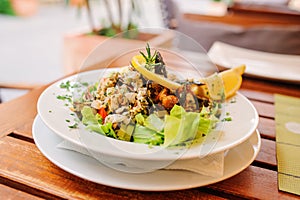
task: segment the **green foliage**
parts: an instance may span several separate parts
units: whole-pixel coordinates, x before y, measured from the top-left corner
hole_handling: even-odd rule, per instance
[[[97,32],[98,35],[101,35],[111,37],[115,36],[117,34],[117,30],[112,27],[106,27],[108,28],[103,28],[98,31]]]
[[[92,35],[101,35],[105,36],[112,37],[117,35],[121,37],[131,39],[136,38],[138,34],[137,30],[137,26],[134,22],[134,17],[141,14],[139,9],[138,0],[132,0],[128,1],[129,5],[125,5],[123,1],[119,0],[96,0],[100,2],[100,5],[104,7],[107,13],[107,17],[104,21],[102,18],[102,28],[99,30],[95,25],[94,16],[96,9],[93,8],[92,0],[82,0],[84,1],[77,5],[79,14],[83,8],[87,8],[87,13],[89,24],[92,32],[87,34]],[[112,12],[115,10],[114,6],[117,6],[118,10],[117,16],[120,16],[117,20],[113,17],[116,13]],[[65,0],[66,5],[70,5],[70,0]]]
[[[15,15],[15,13],[11,4],[11,1],[9,0],[0,0],[0,14],[13,15]]]

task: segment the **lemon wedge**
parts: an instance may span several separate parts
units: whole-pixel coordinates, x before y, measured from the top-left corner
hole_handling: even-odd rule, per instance
[[[242,66],[235,67],[228,70],[222,71],[224,72],[219,73],[222,80],[223,80],[225,97],[226,98],[232,97],[239,89],[241,87],[242,81],[242,75],[244,72],[246,67],[244,66],[246,65],[240,65]]]
[[[241,65],[236,67],[235,67],[225,71],[224,71],[220,73],[225,73],[227,71],[233,71],[239,74],[239,75],[243,75],[244,71],[245,73],[246,66],[245,65]]]
[[[204,97],[213,99],[214,100],[223,100],[224,98],[224,89],[222,77],[217,73],[215,73],[199,81],[205,83],[205,85],[199,87],[200,90],[201,88],[203,95],[204,93]]]
[[[216,73],[201,80],[200,81],[205,83],[205,85],[201,86],[201,92],[205,97],[214,99],[215,100],[219,100],[223,98],[223,97],[228,98],[232,96],[237,92],[240,87],[242,83],[242,75],[245,70],[245,65],[241,65],[219,73]],[[131,61],[131,65],[139,72],[148,79],[158,83],[163,86],[170,89],[175,90],[181,87],[181,85],[162,76],[156,74],[150,71],[145,68],[146,62],[145,58],[141,55],[135,55]]]
[[[244,65],[240,65],[242,66],[235,67],[228,70],[223,71],[219,73],[215,73],[211,75],[200,80],[200,82],[204,82],[206,84],[199,88],[204,97],[210,98],[214,100],[222,100],[225,96],[225,99],[232,97],[239,89],[242,83],[242,74],[244,73],[246,66]]]
[[[137,55],[133,57],[131,61],[131,65],[139,72],[148,79],[158,83],[163,86],[170,89],[174,90],[178,89],[181,85],[166,78],[156,74],[150,71],[145,68],[146,62],[145,58],[141,55]]]

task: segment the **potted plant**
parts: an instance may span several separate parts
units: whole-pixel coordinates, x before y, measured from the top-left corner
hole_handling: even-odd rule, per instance
[[[89,26],[89,30],[81,30],[75,33],[67,34],[64,38],[64,72],[67,74],[75,72],[79,70],[84,60],[93,49],[109,37],[113,37],[118,36],[125,40],[133,40],[130,42],[143,43],[143,47],[147,41],[153,46],[160,46],[170,40],[170,35],[166,36],[160,34],[146,33],[138,32],[137,19],[139,17],[139,5],[140,0],[135,0],[125,1],[130,4],[124,4],[124,1],[120,0],[101,0],[99,1],[104,8],[107,14],[106,19],[102,21],[100,26],[96,25],[94,16],[96,9],[93,9],[93,5],[94,1],[86,0],[68,0],[68,5],[77,6],[82,9],[86,9],[88,18]],[[102,56],[103,60],[107,59],[103,56]],[[117,56],[117,51],[115,53]]]
[[[37,12],[38,8],[38,1],[36,0],[0,0],[0,14],[3,14],[17,16],[23,16],[21,17],[27,16],[31,16],[35,14]]]

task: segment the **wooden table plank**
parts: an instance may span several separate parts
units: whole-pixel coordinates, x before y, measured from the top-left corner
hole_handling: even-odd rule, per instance
[[[5,185],[0,184],[0,193],[1,199],[12,200],[25,200],[23,199],[37,200],[42,199],[42,198],[35,196],[19,190],[9,187]]]
[[[246,89],[244,89],[243,88],[238,91],[240,92],[249,99],[263,102],[270,103],[274,103],[274,95],[271,93],[255,91]]]
[[[31,130],[33,121],[35,116],[37,112],[36,110],[37,102],[38,98],[41,93],[47,86],[44,86],[37,89],[32,90],[23,96],[14,100],[6,102],[0,105],[0,113],[6,113],[0,115],[0,119],[1,123],[0,128],[1,132],[0,133],[0,138],[5,136],[15,131],[22,132],[22,134],[31,137]]]
[[[300,18],[300,12],[296,10],[290,9],[287,2],[286,3],[278,4],[264,4],[244,2],[234,2],[228,9],[229,12],[237,13],[241,13],[248,14],[253,16],[262,15],[276,18],[277,17],[295,17],[292,19],[297,19],[297,17],[299,22]],[[289,22],[289,20],[286,21]]]
[[[259,92],[263,92],[273,94],[280,94],[292,96],[296,97],[300,97],[300,95],[299,84],[291,84],[284,82],[273,81],[271,80],[257,79],[249,77],[243,77],[243,81],[242,84],[241,89],[245,89],[254,91]]]
[[[109,196],[110,193],[115,194],[121,194],[119,195],[113,195],[109,197],[119,198],[128,197],[132,195],[130,191],[113,188],[89,182],[65,172],[57,167],[45,158],[36,147],[34,144],[10,137],[5,137],[0,140],[0,156],[3,160],[0,160],[0,177],[14,181],[19,183],[18,187],[22,187],[22,185],[26,185],[32,188],[33,193],[41,195],[52,194],[58,197],[67,198],[80,198],[87,197],[92,198],[96,196]],[[274,142],[263,139],[262,148],[260,153],[256,160],[260,162],[269,163],[271,166],[276,164],[274,157],[275,157]],[[176,198],[178,196],[195,198],[201,195],[207,197],[213,197],[210,195],[193,189],[180,192],[176,192],[176,196],[172,197],[173,192],[167,193],[170,197]],[[145,198],[149,197],[149,193],[140,192],[136,192],[136,197]],[[158,198],[162,197],[163,193],[156,193],[152,198]],[[217,189],[222,192],[227,190],[223,186]],[[239,196],[245,196],[246,191],[239,194],[232,194]],[[260,180],[256,180],[254,184],[260,184]],[[248,182],[248,184],[253,184],[252,182]]]
[[[57,195],[64,198],[67,197],[77,198],[88,195],[92,198],[93,195],[107,195],[105,192],[114,193],[116,189],[92,183],[76,177],[59,169],[51,163],[44,157],[41,154],[34,144],[9,137],[5,137],[0,140],[0,156],[4,159],[0,161],[0,177],[12,179],[20,183],[20,185],[25,184],[37,190],[43,189],[45,192]],[[271,163],[274,163],[274,155],[275,153],[273,141],[263,140],[262,150],[256,160],[273,160]],[[277,173],[269,170],[263,173],[265,174],[263,179],[256,178],[254,182],[250,179],[242,180],[246,186],[250,185],[263,184],[271,185],[269,177],[272,177],[271,182],[274,181],[273,173]],[[244,194],[241,189],[234,193],[230,192],[227,188],[227,184],[217,188],[218,191],[223,192],[242,197],[245,197],[250,194]],[[179,192],[175,197],[170,194],[174,199],[178,195],[184,197],[191,195],[190,197],[197,197],[194,195],[204,195],[208,198],[210,195],[197,192],[194,190],[188,190],[183,193]],[[137,192],[137,196],[145,198],[148,197],[149,193]],[[253,176],[262,169],[258,168],[254,168],[255,170],[250,172]],[[254,197],[261,198],[268,194],[262,194],[265,192],[260,192],[260,194]],[[125,190],[126,192],[121,197],[128,197],[130,191]],[[283,193],[278,196],[272,196],[275,197],[280,197],[287,194]],[[152,195],[152,197],[161,197],[161,195],[157,194],[156,195]],[[93,188],[93,192],[92,192],[85,188]],[[75,189],[76,194],[72,194]],[[50,177],[45,180],[44,177]],[[114,196],[120,198],[120,196]]]
[[[260,117],[259,120],[258,129],[262,136],[263,137],[268,139],[275,140],[276,134],[275,125],[275,121],[272,119]]]
[[[268,140],[266,139],[262,139],[262,143],[260,151],[256,159],[254,160],[257,162],[259,162],[263,164],[268,165],[272,168],[276,168],[277,164],[276,155],[276,151],[275,149],[276,145],[275,141]]]
[[[230,193],[234,195],[238,195],[242,198],[253,199],[299,199],[299,197],[295,195],[279,191],[278,192],[277,179],[277,172],[270,170],[254,166],[250,166],[245,170],[231,178],[221,182],[208,186],[209,188],[213,189],[218,190],[222,189],[224,193]]]
[[[106,186],[98,184],[82,179],[64,171],[57,167],[44,157],[34,144],[7,136],[0,139],[0,180],[7,179],[16,182],[14,186],[20,188],[25,187],[30,187],[31,192],[41,196],[54,198],[57,197],[68,199],[96,199],[100,198],[121,199],[185,199],[183,198],[191,199],[195,198],[212,199],[223,199],[214,195],[206,193],[196,189],[185,190],[176,192],[145,192],[125,190]]]
[[[198,22],[204,22],[221,23],[231,25],[236,25],[244,27],[250,27],[264,25],[283,26],[298,25],[300,24],[299,19],[299,17],[296,17],[290,16],[282,18],[282,16],[271,17],[263,15],[258,16],[248,15],[250,14],[236,13],[231,13],[233,12],[229,13],[224,16],[220,16],[204,15],[192,13],[184,13],[183,16],[185,19]]]
[[[273,104],[266,103],[257,101],[251,100],[252,105],[253,104],[257,111],[259,115],[260,116],[262,117],[274,119],[275,117],[275,108]]]

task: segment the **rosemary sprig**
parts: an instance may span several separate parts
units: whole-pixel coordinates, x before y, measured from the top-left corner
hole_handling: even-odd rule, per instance
[[[151,54],[151,50],[149,45],[147,42],[146,48],[147,56],[141,51],[140,50],[141,55],[145,58],[146,62],[146,64],[151,65],[155,64],[155,61],[157,56],[157,52],[156,50],[152,56]]]

